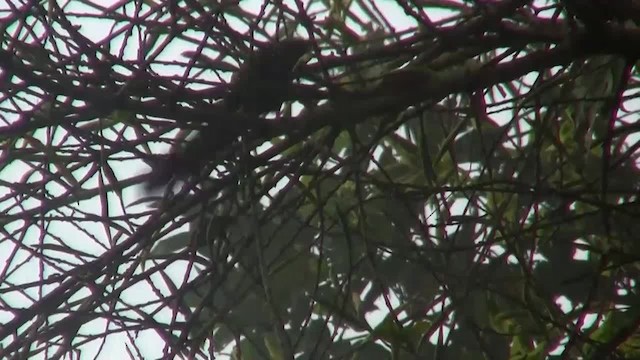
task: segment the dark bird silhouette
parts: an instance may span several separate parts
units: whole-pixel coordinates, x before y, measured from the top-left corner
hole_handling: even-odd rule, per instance
[[[290,98],[290,90],[295,66],[303,55],[311,49],[311,44],[308,40],[298,39],[289,39],[276,42],[266,43],[259,46],[243,63],[231,79],[227,94],[224,98],[222,104],[228,111],[239,112],[248,117],[257,117],[267,112],[279,110],[283,102]],[[255,129],[251,129],[245,124],[214,123],[204,127],[197,136],[183,146],[177,146],[175,150],[159,159],[154,165],[147,184],[148,191],[165,185],[175,178],[183,178],[193,175],[198,175],[203,165],[219,151],[229,146],[239,137]],[[211,121],[225,121],[225,119],[212,119]]]
[[[627,20],[632,20],[636,21],[640,16],[640,2],[637,0],[562,0],[561,2],[569,15],[584,23],[588,30],[593,32],[602,31],[606,23],[610,21],[616,21],[623,22]]]
[[[243,63],[240,69],[232,78],[228,94],[225,98],[225,106],[232,111],[241,110],[247,114],[258,115],[268,112],[278,110],[283,102],[290,96],[289,92],[294,67],[305,53],[311,49],[311,45],[309,41],[301,39],[290,39],[264,45],[251,54],[247,60]]]

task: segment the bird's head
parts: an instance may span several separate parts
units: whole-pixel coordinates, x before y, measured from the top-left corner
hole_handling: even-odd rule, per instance
[[[278,76],[282,75],[284,78],[288,78],[293,71],[296,65],[304,54],[312,49],[312,42],[304,39],[294,38],[271,42],[260,45],[250,62],[258,62],[261,69],[264,73],[271,73]]]

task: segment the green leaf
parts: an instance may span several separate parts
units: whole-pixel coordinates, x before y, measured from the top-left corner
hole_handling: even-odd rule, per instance
[[[280,343],[276,335],[272,333],[268,333],[264,335],[264,342],[267,349],[269,353],[271,360],[280,360],[284,359],[284,354],[280,345]]]
[[[190,245],[191,240],[191,236],[189,232],[179,232],[181,233],[174,234],[159,240],[156,242],[150,252],[150,258],[158,258],[175,253],[177,251],[185,248]]]

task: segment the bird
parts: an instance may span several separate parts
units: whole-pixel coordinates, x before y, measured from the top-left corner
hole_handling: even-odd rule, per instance
[[[276,42],[263,44],[253,52],[231,79],[228,95],[224,98],[224,104],[228,110],[233,111],[240,110],[250,115],[258,115],[279,109],[281,105],[290,96],[289,91],[294,68],[302,56],[311,49],[311,43],[307,40],[295,38]]]
[[[311,50],[312,43],[308,40],[297,38],[261,43],[249,55],[232,77],[221,104],[228,112],[237,112],[248,117],[258,117],[266,113],[279,110],[283,102],[290,99],[290,90],[296,65],[306,52]],[[236,139],[252,130],[248,128],[246,123],[238,124],[217,123],[206,126],[192,139],[152,162],[152,169],[146,185],[146,190],[153,190],[165,185],[175,178],[183,178],[199,174],[202,167],[206,162],[214,157],[216,153],[232,144]],[[212,121],[225,121],[225,119],[212,119]]]
[[[618,0],[614,1],[606,0],[562,0],[561,3],[571,18],[575,18],[583,22],[587,29],[593,32],[602,31],[606,23],[610,21],[616,21],[622,23],[627,20],[636,19],[640,16],[640,10],[634,0]]]

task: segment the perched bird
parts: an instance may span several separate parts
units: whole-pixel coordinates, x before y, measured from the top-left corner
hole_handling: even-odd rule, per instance
[[[224,98],[222,103],[229,111],[242,113],[247,116],[257,117],[267,112],[279,110],[283,102],[290,98],[290,89],[295,66],[303,55],[311,49],[311,44],[308,40],[298,39],[289,39],[262,44],[244,61],[237,72],[232,76],[227,94]],[[206,127],[193,139],[183,146],[179,146],[154,164],[147,185],[148,190],[163,186],[170,182],[172,178],[187,177],[191,175],[198,175],[203,165],[214,156],[216,152],[229,146],[240,136],[252,130],[245,124],[216,123]],[[211,121],[225,121],[225,119],[211,119]]]
[[[224,102],[228,109],[232,111],[240,110],[248,114],[257,115],[272,111],[278,110],[283,102],[289,97],[289,92],[294,67],[303,55],[311,49],[311,44],[308,40],[298,39],[290,39],[263,45],[250,55],[248,59],[244,62],[238,72],[232,77],[228,94],[225,98]]]
[[[616,21],[623,22],[627,20],[632,20],[636,21],[640,16],[640,7],[637,0],[618,0],[614,1],[608,0],[562,0],[561,2],[570,17],[574,17],[584,23],[588,30],[595,31],[601,31],[604,25],[609,21]]]

